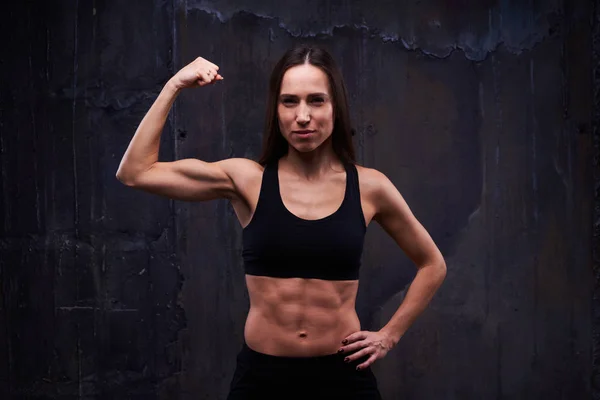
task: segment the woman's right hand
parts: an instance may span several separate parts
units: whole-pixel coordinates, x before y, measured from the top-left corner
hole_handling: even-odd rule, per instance
[[[218,73],[219,67],[215,64],[201,57],[199,57],[190,63],[177,72],[171,79],[176,88],[179,89],[194,87],[202,87],[216,82],[224,78]]]

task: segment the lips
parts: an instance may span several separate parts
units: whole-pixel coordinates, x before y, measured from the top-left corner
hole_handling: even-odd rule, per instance
[[[293,131],[294,134],[301,136],[308,136],[316,131],[312,130],[299,130],[297,131]]]

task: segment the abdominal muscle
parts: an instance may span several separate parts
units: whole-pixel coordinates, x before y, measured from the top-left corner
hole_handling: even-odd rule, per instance
[[[342,345],[341,341],[350,334],[360,330],[360,324],[355,308],[355,301],[358,288],[358,281],[331,281],[316,279],[292,278],[279,278],[245,275],[250,299],[250,309],[247,317],[244,334],[246,343],[251,349],[261,353],[278,356],[307,357],[334,354]]]

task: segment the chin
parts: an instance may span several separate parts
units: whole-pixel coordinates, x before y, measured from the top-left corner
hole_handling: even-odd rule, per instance
[[[313,146],[292,146],[293,149],[299,153],[309,153],[317,148]]]
[[[319,146],[311,143],[310,144],[306,143],[308,144],[299,144],[291,146],[298,152],[301,153],[308,153],[313,151],[317,149]]]
[[[317,149],[326,143],[328,139],[322,140],[322,137],[314,137],[309,140],[304,140],[296,138],[292,136],[285,136],[286,140],[291,148],[300,153],[308,153],[313,151]]]

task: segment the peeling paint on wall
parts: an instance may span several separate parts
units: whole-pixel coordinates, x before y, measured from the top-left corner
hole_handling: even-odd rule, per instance
[[[334,35],[334,30],[344,27],[363,31],[369,37],[400,44],[409,50],[417,50],[436,58],[447,58],[454,50],[461,50],[469,60],[480,61],[502,44],[511,53],[518,54],[531,49],[555,30],[562,11],[562,3],[555,0],[548,0],[538,3],[529,2],[491,1],[474,2],[462,1],[441,2],[434,0],[401,2],[380,2],[376,5],[358,2],[340,3],[326,3],[315,1],[293,1],[289,2],[265,1],[261,2],[247,1],[186,0],[179,3],[186,11],[197,10],[204,12],[224,23],[239,13],[247,13],[257,18],[274,20],[279,28],[296,38],[310,38]]]

